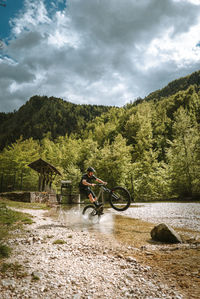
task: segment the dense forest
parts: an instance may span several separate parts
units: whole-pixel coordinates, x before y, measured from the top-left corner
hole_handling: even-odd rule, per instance
[[[175,80],[162,89],[152,93],[144,99],[138,99],[121,108],[113,107],[86,105],[76,105],[59,99],[36,96],[32,97],[29,101],[16,112],[6,114],[0,112],[0,140],[1,144],[0,161],[0,179],[14,180],[16,187],[23,173],[23,188],[30,190],[37,188],[37,174],[26,165],[40,157],[55,166],[62,174],[62,179],[71,179],[76,190],[82,172],[89,164],[96,168],[98,176],[108,182],[110,186],[121,184],[128,188],[137,200],[159,200],[172,198],[191,199],[200,197],[200,76],[200,70],[186,77]],[[61,178],[57,177],[54,188],[58,187]]]
[[[21,136],[25,139],[32,137],[35,139],[41,140],[46,133],[50,132],[53,139],[59,136],[69,135],[73,133],[80,133],[80,131],[86,127],[87,123],[103,113],[108,111],[109,107],[105,106],[89,105],[78,105],[64,101],[62,99],[51,97],[49,98],[45,96],[33,96],[30,100],[17,111],[12,113],[0,113],[0,150],[14,142]]]

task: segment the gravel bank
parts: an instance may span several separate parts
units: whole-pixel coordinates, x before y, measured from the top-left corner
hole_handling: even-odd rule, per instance
[[[42,298],[70,298],[77,299],[86,298],[90,299],[101,298],[153,298],[151,299],[162,298],[175,299],[186,298],[181,294],[174,281],[166,281],[162,273],[157,273],[149,266],[141,264],[137,260],[137,249],[130,246],[126,246],[110,240],[108,236],[102,236],[100,239],[94,232],[90,232],[78,230],[64,226],[60,222],[44,216],[44,211],[38,210],[25,210],[34,216],[35,223],[26,226],[26,232],[22,235],[16,234],[16,238],[10,241],[10,245],[15,248],[11,257],[3,262],[9,263],[17,263],[23,266],[16,274],[8,271],[1,277],[0,284],[0,293],[2,299],[16,298],[29,298],[33,299]],[[65,244],[52,244],[57,240],[63,240]]]

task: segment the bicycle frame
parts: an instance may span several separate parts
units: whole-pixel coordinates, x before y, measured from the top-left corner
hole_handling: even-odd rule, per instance
[[[93,216],[97,216],[100,217],[103,213],[103,206],[105,202],[104,199],[104,192],[109,193],[109,196],[108,201],[111,207],[116,210],[119,211],[124,211],[129,207],[131,202],[131,198],[129,192],[124,188],[120,186],[113,187],[111,190],[108,188],[103,184],[96,184],[100,189],[97,196],[97,200],[103,204],[101,205],[94,205],[90,204],[86,206],[83,210],[82,214],[84,215],[85,213],[87,214],[89,210],[91,212],[87,215]]]
[[[106,185],[101,184],[97,184],[97,185],[100,189],[98,195],[97,196],[98,202],[101,197],[100,203],[101,201],[104,205],[104,196],[103,198],[104,192],[110,193],[112,191],[106,187],[104,186]]]

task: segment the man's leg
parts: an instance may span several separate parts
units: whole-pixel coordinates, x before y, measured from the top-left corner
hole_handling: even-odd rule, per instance
[[[91,189],[90,192],[88,196],[91,202],[94,203],[94,204],[98,209],[103,206],[103,204],[98,202],[97,198],[95,194]],[[102,209],[102,213],[103,215],[103,211]]]
[[[98,207],[102,206],[102,203],[99,203],[95,194],[93,191],[94,190],[91,190],[88,186],[85,190],[85,192],[86,192],[89,199],[92,204],[93,202],[95,206]]]
[[[93,203],[98,199],[96,197],[94,198],[92,193],[91,194],[90,192],[88,196],[91,203]]]

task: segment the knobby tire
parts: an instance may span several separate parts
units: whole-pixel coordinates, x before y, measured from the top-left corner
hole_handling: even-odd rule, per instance
[[[130,194],[127,189],[124,188],[119,186],[117,186],[113,188],[112,189],[109,196],[109,201],[112,208],[118,211],[124,211],[129,208],[129,207],[131,203],[131,198]]]
[[[89,222],[94,223],[94,224],[99,222],[100,217],[97,213],[96,209],[94,205],[88,205],[84,207],[82,214],[86,217]]]

